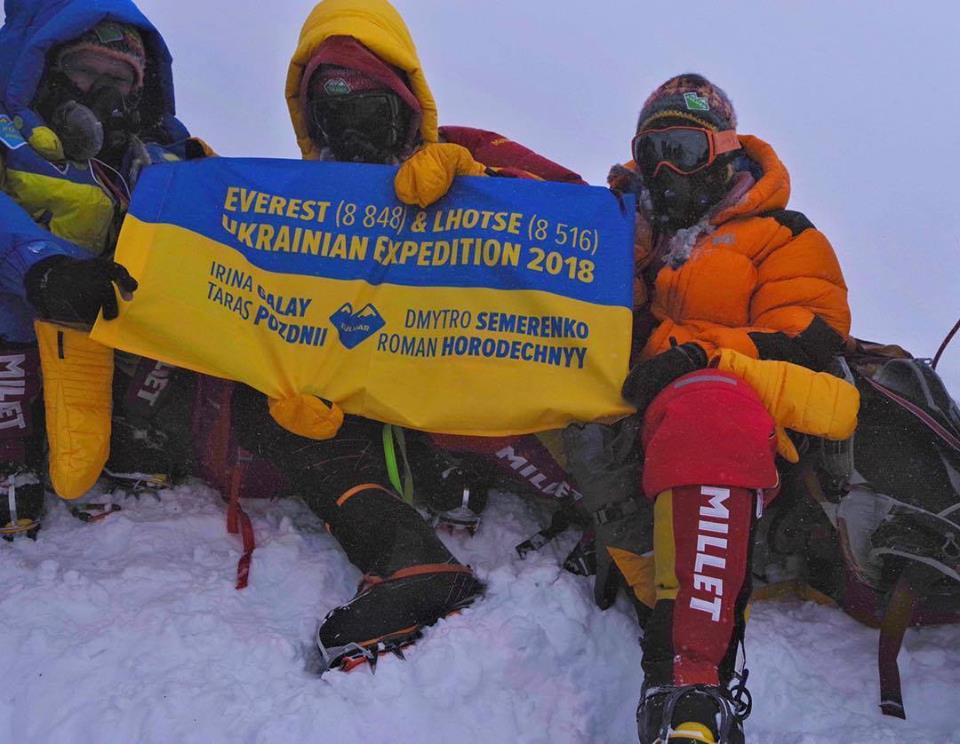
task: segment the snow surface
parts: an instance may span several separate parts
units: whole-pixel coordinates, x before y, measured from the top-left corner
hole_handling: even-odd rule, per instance
[[[384,656],[373,676],[366,667],[316,678],[304,670],[317,619],[353,594],[359,575],[320,523],[299,501],[246,502],[258,535],[249,588],[233,589],[240,539],[226,533],[223,503],[216,492],[196,484],[121,502],[123,509],[97,524],[82,524],[55,498],[38,541],[0,542],[0,669],[0,741],[36,744],[168,744],[356,742],[366,743],[535,743],[636,742],[634,711],[641,683],[637,624],[625,600],[603,613],[592,604],[591,581],[564,572],[557,563],[576,537],[572,534],[521,562],[512,547],[537,530],[543,517],[534,504],[510,495],[494,494],[478,534],[444,536],[449,546],[488,582],[488,595],[476,605],[430,629],[403,661]],[[754,713],[747,723],[748,741],[777,743],[850,742],[960,742],[957,707],[960,684],[960,626],[909,630],[900,657],[908,722],[881,717],[877,707],[876,634],[836,610],[807,603],[755,604],[747,635]]]

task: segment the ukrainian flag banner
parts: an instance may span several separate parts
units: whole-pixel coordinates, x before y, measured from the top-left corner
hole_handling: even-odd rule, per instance
[[[632,316],[632,250],[634,203],[601,188],[500,178],[459,177],[448,195],[430,209],[401,205],[392,191],[395,167],[261,159],[217,159],[150,166],[140,180],[121,233],[116,257],[141,283],[132,303],[124,303],[118,321],[98,322],[91,337],[107,345],[208,374],[244,382],[277,400],[308,393],[339,404],[346,412],[419,429],[452,434],[501,435],[551,430],[573,421],[623,416],[631,411],[619,395],[629,359]]]

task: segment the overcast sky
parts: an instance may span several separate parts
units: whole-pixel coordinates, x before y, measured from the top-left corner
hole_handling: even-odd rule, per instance
[[[850,288],[856,336],[902,344],[919,356],[930,356],[960,314],[960,11],[953,1],[729,0],[724,3],[608,0],[587,3],[564,0],[396,0],[412,32],[438,104],[441,122],[495,129],[582,173],[592,183],[602,183],[610,163],[628,158],[636,115],[647,94],[668,76],[685,71],[701,72],[726,89],[738,110],[740,131],[760,136],[775,146],[793,178],[792,208],[802,211],[830,238],[840,258]],[[173,54],[179,113],[187,125],[225,155],[298,156],[283,97],[286,68],[303,21],[314,3],[302,0],[140,0],[140,6],[164,34]],[[960,342],[958,338],[940,363],[955,396],[960,395]]]

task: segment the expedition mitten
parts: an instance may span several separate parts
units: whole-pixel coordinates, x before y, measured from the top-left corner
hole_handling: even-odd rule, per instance
[[[661,390],[674,380],[684,375],[706,367],[708,362],[706,353],[701,346],[693,342],[687,342],[667,350],[636,365],[628,374],[622,389],[622,394],[625,399],[637,408],[637,413],[642,416],[647,407]]]
[[[57,322],[93,325],[102,309],[104,320],[114,320],[118,315],[118,306],[114,285],[119,288],[122,299],[129,300],[139,285],[123,266],[108,259],[98,258],[83,260],[74,259],[64,256],[56,256],[42,260],[29,269],[24,280],[28,299],[43,318]]]
[[[485,166],[475,161],[470,152],[463,146],[451,143],[432,143],[424,146],[401,165],[395,177],[395,190],[398,198],[404,203],[425,208],[443,197],[450,188],[456,176],[472,175],[481,176],[486,174]]]

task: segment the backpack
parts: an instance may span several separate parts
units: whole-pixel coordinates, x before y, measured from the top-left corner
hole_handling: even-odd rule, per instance
[[[839,604],[856,619],[881,629],[879,661],[882,712],[905,719],[897,660],[906,626],[960,622],[960,410],[928,360],[916,359],[898,347],[885,347],[857,341],[855,350],[839,361],[843,373],[861,392],[861,409],[855,437],[841,444],[822,442],[820,454],[821,481],[838,497],[835,504],[824,507],[837,529],[845,569],[837,597]]]

